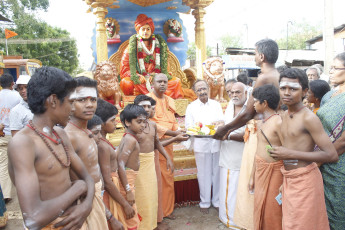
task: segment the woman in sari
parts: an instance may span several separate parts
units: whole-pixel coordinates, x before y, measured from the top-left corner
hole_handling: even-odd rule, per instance
[[[345,164],[345,128],[344,124],[345,112],[345,51],[336,56],[330,70],[330,80],[332,85],[338,86],[326,94],[322,99],[320,108],[317,113],[317,115],[320,119],[327,134],[328,134],[337,150],[339,157],[339,161],[336,163],[331,163],[323,164],[320,168],[323,177],[325,194],[325,200],[330,226],[332,230],[343,230],[345,227]]]
[[[8,218],[6,208],[5,202],[4,200],[2,190],[0,185],[0,228],[4,227],[5,226],[6,226]]]

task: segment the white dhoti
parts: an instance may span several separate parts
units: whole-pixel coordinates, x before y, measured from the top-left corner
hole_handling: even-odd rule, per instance
[[[213,153],[207,153],[195,152],[195,157],[197,169],[197,175],[200,193],[200,208],[209,208],[211,205],[211,200],[214,207],[219,207],[219,152]],[[211,197],[211,189],[212,191],[212,200]]]
[[[10,141],[11,137],[10,135],[7,135],[3,137],[0,137],[0,183],[2,190],[4,198],[4,199],[9,198],[11,198],[12,184],[11,180],[9,176],[8,169],[8,159],[7,150],[8,142]]]
[[[241,229],[235,225],[233,220],[236,203],[236,197],[240,170],[231,170],[226,168],[220,167],[220,180],[219,203],[219,218],[223,224],[229,228],[238,229],[236,228]]]

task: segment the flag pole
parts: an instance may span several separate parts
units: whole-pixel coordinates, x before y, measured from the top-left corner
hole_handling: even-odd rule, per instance
[[[5,39],[6,41],[6,53],[8,57],[8,50],[7,39]]]

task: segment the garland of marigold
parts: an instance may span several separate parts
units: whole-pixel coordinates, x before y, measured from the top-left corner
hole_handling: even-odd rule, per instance
[[[137,57],[137,35],[135,34],[130,37],[129,42],[129,65],[130,69],[131,77],[130,77],[134,84],[140,84],[139,75],[138,77],[137,72],[140,70]],[[159,42],[161,47],[160,48],[160,72],[165,74],[168,78],[169,81],[173,78],[168,73],[167,68],[168,64],[167,45],[167,44],[163,38],[163,37],[157,34],[158,35],[155,35]]]

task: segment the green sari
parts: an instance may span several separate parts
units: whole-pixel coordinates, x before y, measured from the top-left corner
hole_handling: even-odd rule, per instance
[[[336,163],[329,163],[323,164],[320,168],[323,177],[325,197],[327,212],[331,229],[334,230],[345,230],[345,158],[345,154],[339,155],[339,161]],[[345,126],[341,122],[345,115],[345,92],[336,96],[331,97],[334,91],[329,91],[322,99],[321,106],[317,113],[317,115],[320,119],[326,132],[331,138],[334,141],[341,136],[342,132],[344,132]]]

